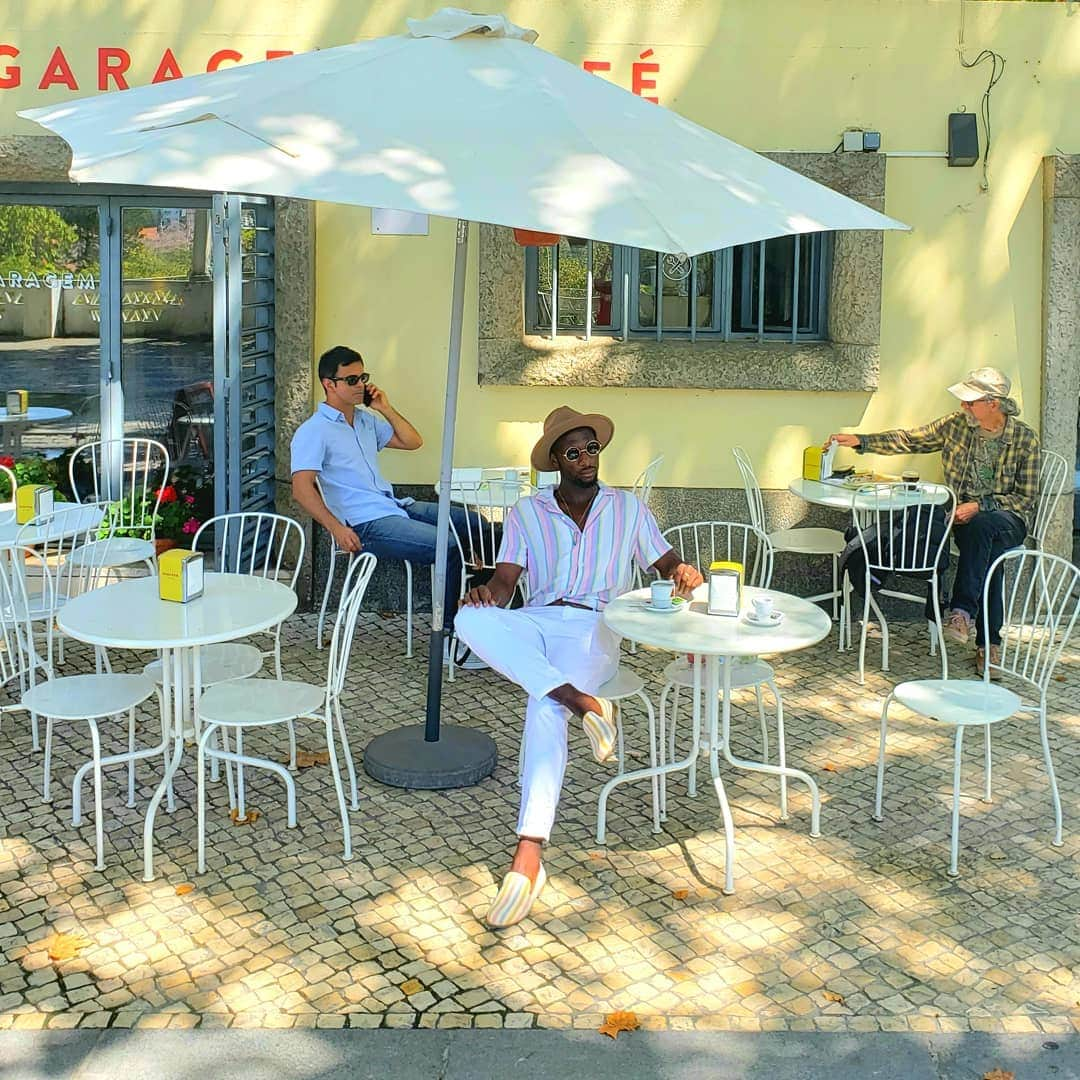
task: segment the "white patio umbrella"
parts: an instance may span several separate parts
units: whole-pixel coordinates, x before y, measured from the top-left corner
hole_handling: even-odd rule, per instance
[[[785,168],[653,103],[645,101],[532,45],[538,35],[500,16],[445,9],[427,20],[408,20],[408,33],[20,112],[61,136],[74,150],[70,175],[74,181],[266,194],[418,212],[459,219],[450,328],[426,724],[383,735],[367,748],[364,765],[380,779],[409,787],[442,787],[474,782],[489,774],[495,763],[493,742],[464,727],[440,725],[443,590],[469,221],[479,221],[685,255],[796,233],[857,229],[904,229],[904,225]]]

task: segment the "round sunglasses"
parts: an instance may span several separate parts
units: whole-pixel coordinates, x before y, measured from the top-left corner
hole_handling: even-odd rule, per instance
[[[562,452],[562,456],[569,462],[576,462],[580,457],[582,453],[586,454],[592,457],[597,457],[603,449],[600,443],[595,440],[591,440],[583,447],[572,447]]]
[[[343,382],[353,388],[359,384],[367,384],[370,378],[368,371],[358,375],[352,374],[341,377],[328,377],[329,381],[336,382]]]

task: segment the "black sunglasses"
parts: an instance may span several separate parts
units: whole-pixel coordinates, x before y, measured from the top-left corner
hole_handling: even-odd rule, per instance
[[[348,386],[353,387],[359,384],[366,384],[369,380],[370,376],[368,371],[358,375],[352,374],[341,377],[328,377],[329,381],[335,382],[345,382]]]
[[[597,457],[603,448],[597,440],[591,440],[583,447],[572,447],[562,452],[563,457],[569,462],[576,462],[580,457],[582,453],[586,454],[592,457]]]

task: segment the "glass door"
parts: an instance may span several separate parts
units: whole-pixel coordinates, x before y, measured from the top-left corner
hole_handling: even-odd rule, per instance
[[[10,467],[18,461],[20,482],[50,482],[66,487],[68,455],[79,442],[96,439],[110,420],[107,401],[103,400],[109,343],[100,308],[102,253],[107,241],[103,199],[43,196],[0,196],[0,460]],[[7,410],[9,392],[27,391],[26,408]]]
[[[186,546],[199,524],[215,513],[214,403],[215,399],[214,294],[209,200],[168,199],[156,200],[112,199],[113,236],[119,239],[119,304],[113,311],[119,315],[118,400],[122,436],[152,439],[166,446],[172,466],[172,486],[161,509],[165,538]]]

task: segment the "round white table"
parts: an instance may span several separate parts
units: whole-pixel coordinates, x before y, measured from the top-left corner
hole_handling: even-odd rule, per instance
[[[636,771],[634,777],[647,777],[688,769],[696,760],[701,746],[701,704],[706,701],[711,776],[721,809],[725,836],[725,894],[734,892],[734,830],[719,768],[720,751],[728,764],[741,769],[789,777],[806,782],[812,795],[811,837],[819,834],[819,796],[816,782],[802,770],[737,759],[730,748],[731,682],[732,663],[736,658],[787,653],[812,646],[829,635],[832,626],[829,616],[812,602],[783,592],[746,587],[742,592],[742,607],[738,617],[707,614],[707,583],[696,589],[688,609],[669,614],[652,612],[644,606],[650,590],[636,590],[619,597],[604,609],[603,620],[614,632],[639,643],[675,653],[694,655],[693,729],[691,749],[686,759]],[[768,628],[751,626],[744,617],[756,596],[773,596],[775,609],[785,614],[779,626]]]
[[[79,596],[65,604],[56,618],[61,631],[74,638],[99,647],[162,651],[164,730],[173,729],[174,749],[164,775],[149,804],[144,829],[144,881],[153,881],[152,847],[154,818],[162,798],[169,791],[183,753],[185,719],[192,705],[196,708],[201,689],[200,646],[232,640],[274,627],[295,611],[298,597],[287,584],[249,575],[208,573],[203,596],[184,604],[159,599],[157,575],[123,581]]]
[[[16,522],[14,506],[10,504],[0,505],[0,550],[14,548],[18,542],[28,546],[35,546],[48,540],[55,541],[83,533],[94,524],[92,514],[96,512],[99,524],[105,513],[97,506],[90,507],[85,504],[54,502],[53,514],[69,509],[83,509],[86,513],[62,515],[46,529],[35,526],[32,530]]]
[[[66,409],[40,406],[31,406],[24,412],[10,414],[6,408],[0,407],[0,446],[6,454],[13,456],[21,452],[23,432],[29,427],[38,424],[53,423],[71,418],[72,412]]]
[[[521,498],[533,493],[533,489],[528,482],[496,480],[486,480],[481,483],[471,484],[452,483],[450,490],[450,501],[455,504],[472,508],[487,509],[509,509]],[[439,494],[441,484],[437,481],[434,486],[435,494]]]
[[[856,489],[845,485],[813,481],[798,477],[789,483],[788,490],[811,504],[818,505],[846,512],[858,507],[854,500]],[[885,489],[892,489],[892,494],[889,498],[883,490],[875,499],[866,499],[866,508],[876,507],[881,510],[900,509],[912,504],[914,493],[902,489],[902,482],[869,482],[865,485]],[[930,493],[935,504],[939,505],[945,503],[949,497],[948,489],[942,484],[920,483],[921,489]]]

